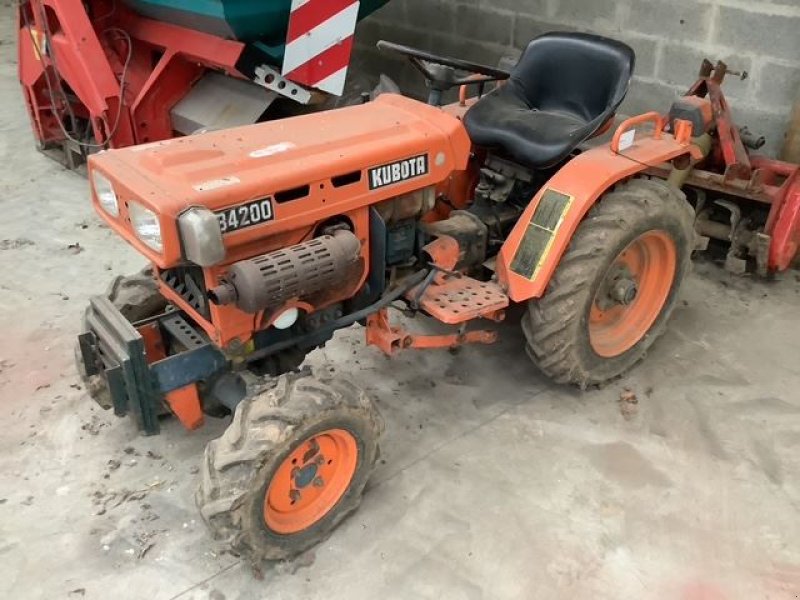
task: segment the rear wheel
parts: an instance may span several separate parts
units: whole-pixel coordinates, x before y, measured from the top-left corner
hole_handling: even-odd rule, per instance
[[[254,562],[291,558],[326,538],[341,520],[358,507],[366,483],[378,456],[378,440],[383,428],[383,422],[373,402],[357,387],[346,381],[319,380],[307,375],[287,375],[276,379],[274,388],[243,401],[237,408],[232,423],[222,436],[207,445],[201,471],[203,476],[197,499],[201,513],[215,538],[229,545],[233,552]]]
[[[690,269],[690,259],[693,246],[693,213],[683,194],[660,180],[635,179],[606,194],[592,209],[578,228],[543,297],[530,302],[523,323],[529,356],[543,372],[558,382],[576,384],[582,387],[603,383],[621,374],[642,358],[653,343],[664,331],[682,282]]]

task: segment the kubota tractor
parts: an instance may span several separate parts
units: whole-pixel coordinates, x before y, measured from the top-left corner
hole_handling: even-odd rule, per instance
[[[158,415],[171,411],[189,428],[200,427],[205,414],[234,416],[228,430],[206,448],[197,503],[213,534],[253,560],[291,557],[323,538],[358,502],[377,456],[382,422],[374,403],[352,383],[289,373],[338,329],[360,323],[368,342],[389,355],[408,348],[453,348],[463,344],[495,342],[497,332],[475,326],[482,321],[501,321],[512,302],[528,306],[522,322],[530,360],[553,380],[583,387],[608,381],[634,365],[663,332],[689,265],[694,242],[693,211],[678,188],[642,174],[648,166],[674,164],[682,170],[703,156],[692,140],[691,114],[668,122],[654,112],[622,122],[610,143],[580,152],[578,145],[609,128],[629,86],[635,53],[623,43],[587,34],[549,33],[532,41],[511,73],[384,42],[381,47],[408,57],[429,81],[429,103],[387,93],[363,105],[93,155],[89,164],[95,208],[109,226],[150,260],[151,269],[133,278],[118,278],[107,295],[92,298],[78,346],[78,364],[93,396],[120,415],[131,414],[144,434],[158,433]],[[425,336],[390,322],[389,307],[401,304],[409,312],[450,326],[450,333]],[[440,107],[443,92],[461,87],[461,101]],[[477,86],[479,97],[467,99],[466,86]]]

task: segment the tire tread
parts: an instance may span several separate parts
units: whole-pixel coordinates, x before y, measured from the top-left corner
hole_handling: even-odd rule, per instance
[[[526,352],[541,371],[558,383],[572,383],[582,388],[606,382],[585,369],[576,347],[580,342],[575,332],[575,324],[581,321],[587,293],[603,259],[603,249],[622,236],[636,223],[666,210],[678,216],[689,240],[693,234],[693,212],[683,193],[661,180],[639,177],[618,185],[603,196],[585,216],[555,272],[543,297],[529,302],[528,310],[522,319],[522,327],[526,340]],[[679,260],[683,261],[683,272],[688,273],[691,251],[683,252],[679,248]],[[664,329],[667,314],[656,329],[648,333],[646,337],[656,339]]]

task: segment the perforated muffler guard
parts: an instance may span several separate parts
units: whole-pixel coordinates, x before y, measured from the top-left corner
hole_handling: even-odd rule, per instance
[[[352,279],[353,269],[359,269],[361,244],[358,238],[351,232],[342,230],[331,236],[322,236],[303,243],[236,263],[228,270],[227,281],[236,289],[236,304],[243,310],[251,313],[280,306],[288,300],[295,298],[302,299],[330,288],[339,288],[343,282]]]

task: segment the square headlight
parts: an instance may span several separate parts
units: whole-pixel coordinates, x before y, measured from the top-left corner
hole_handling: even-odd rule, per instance
[[[117,195],[110,180],[100,172],[95,170],[92,174],[93,187],[99,203],[104,210],[110,215],[115,217],[119,215],[119,208]]]
[[[151,248],[159,252],[163,251],[163,243],[159,218],[153,211],[135,202],[129,202],[128,207],[128,211],[133,229],[139,239]]]

